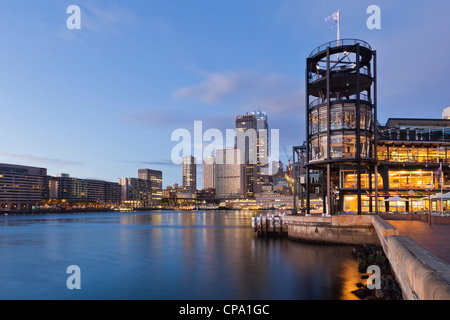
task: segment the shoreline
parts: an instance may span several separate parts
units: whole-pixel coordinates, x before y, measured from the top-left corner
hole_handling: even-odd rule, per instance
[[[363,245],[359,245],[353,246],[353,250],[352,254],[358,262],[358,272],[365,274],[360,278],[363,280],[367,280],[371,275],[366,274],[368,266],[375,265],[381,269],[380,289],[369,289],[367,285],[361,284],[361,282],[354,285],[358,288],[350,293],[362,300],[404,300],[403,297],[402,291],[391,268],[390,263],[381,246],[370,244],[365,244]]]

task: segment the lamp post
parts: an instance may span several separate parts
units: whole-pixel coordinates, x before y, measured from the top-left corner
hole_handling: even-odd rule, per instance
[[[410,208],[409,208],[411,212],[411,220],[413,220],[414,211],[413,208],[412,203],[412,199],[415,194],[414,190],[410,190],[408,193],[410,200]]]
[[[431,205],[431,190],[435,189],[434,188],[434,185],[430,183],[426,185],[425,188],[428,192],[429,209],[429,225],[431,225],[431,216],[432,212],[431,207],[432,203]]]

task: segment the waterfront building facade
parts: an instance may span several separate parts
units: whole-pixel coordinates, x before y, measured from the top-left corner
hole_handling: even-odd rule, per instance
[[[352,39],[345,39],[328,43],[315,49],[307,59],[306,84],[306,131],[307,137],[306,190],[309,190],[311,170],[321,171],[325,184],[322,193],[324,213],[328,215],[341,210],[346,199],[350,202],[350,195],[355,202],[355,212],[359,214],[363,212],[362,204],[363,190],[367,188],[369,200],[368,207],[371,212],[378,202],[375,191],[378,187],[376,159],[377,106],[376,81],[376,52],[364,41]],[[344,189],[340,188],[341,183],[354,177],[355,184],[352,189]],[[310,209],[310,196],[307,192],[306,198],[308,214]]]
[[[307,61],[306,97],[307,109],[307,131],[306,154],[307,160],[304,166],[304,185],[308,214],[311,208],[311,193],[312,175],[319,172],[323,212],[327,214],[346,213],[360,214],[373,212],[398,211],[412,212],[433,210],[443,212],[450,209],[448,201],[436,195],[431,203],[422,201],[430,194],[444,193],[450,192],[450,129],[449,108],[445,109],[441,119],[390,118],[384,126],[377,121],[377,92],[376,52],[364,41],[351,39],[331,42],[319,47],[313,51]],[[402,201],[389,201],[394,196],[401,197]]]
[[[27,210],[31,209],[41,201],[49,198],[49,186],[47,173],[47,169],[34,167],[9,164],[0,164],[0,211],[6,211]]]
[[[121,190],[119,184],[117,183],[91,179],[83,179],[72,177],[69,174],[61,173],[54,177],[49,178],[50,199],[61,200],[69,202],[101,202],[120,203],[121,199]]]
[[[378,138],[377,158],[380,177],[379,196],[385,198],[396,195],[409,200],[410,201],[391,204],[387,202],[380,205],[379,211],[416,211],[423,210],[421,200],[428,195],[428,187],[433,188],[432,193],[446,193],[450,191],[450,183],[449,179],[450,167],[450,119],[428,119],[394,118],[388,120],[385,126],[380,126]],[[438,196],[436,200],[431,203],[433,211],[447,210],[447,201],[441,203]]]

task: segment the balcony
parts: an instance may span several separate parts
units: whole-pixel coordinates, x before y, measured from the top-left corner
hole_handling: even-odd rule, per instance
[[[370,45],[365,41],[357,39],[342,39],[340,40],[336,40],[325,43],[319,46],[312,51],[309,57],[311,58],[321,52],[327,49],[328,48],[336,48],[341,47],[354,46],[358,44],[362,47],[372,51],[372,49]]]

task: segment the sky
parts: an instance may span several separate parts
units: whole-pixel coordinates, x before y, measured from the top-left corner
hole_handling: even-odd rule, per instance
[[[337,34],[324,19],[340,8],[341,16],[341,38],[365,39],[378,53],[378,120],[383,124],[390,118],[400,117],[423,118],[441,118],[442,110],[450,105],[448,53],[450,49],[450,2],[446,0],[433,1],[331,0],[302,1],[298,0],[167,0],[0,0],[0,49],[0,162],[48,168],[48,174],[67,173],[75,177],[116,181],[121,177],[137,177],[138,168],[148,168],[163,171],[163,186],[181,183],[181,166],[173,164],[170,154],[178,142],[171,139],[173,132],[179,128],[194,133],[194,121],[202,121],[203,132],[209,129],[234,129],[235,116],[258,110],[266,110],[270,129],[279,129],[280,160],[286,163],[293,145],[301,145],[305,139],[305,77],[306,59],[317,46],[336,39]],[[366,9],[371,5],[378,5],[381,11],[381,29],[370,30],[366,23],[370,16]],[[66,9],[71,5],[79,5],[81,29],[69,29],[66,24],[71,15]],[[198,187],[202,186],[200,165]]]

